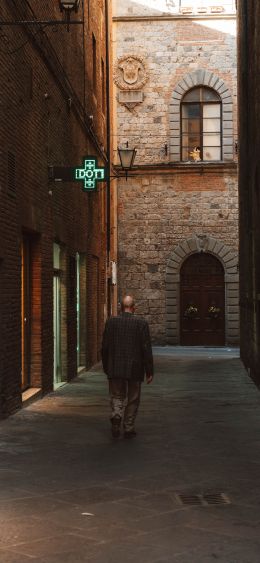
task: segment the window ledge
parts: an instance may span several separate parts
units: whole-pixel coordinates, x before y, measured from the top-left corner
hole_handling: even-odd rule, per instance
[[[163,174],[185,173],[189,174],[194,172],[200,174],[208,172],[217,173],[224,173],[228,171],[231,173],[236,173],[238,164],[234,161],[206,162],[201,162],[197,163],[189,162],[176,162],[135,165],[132,170],[128,172],[128,177],[148,174],[151,172],[157,174],[165,173]],[[125,177],[125,174],[120,166],[116,165],[114,169],[120,176]]]
[[[195,20],[231,19],[236,19],[236,11],[226,11],[228,12],[214,13],[205,13],[201,14],[195,13],[184,14],[178,13],[166,14],[162,12],[161,14],[157,15],[153,14],[147,15],[125,15],[113,16],[112,20],[115,22],[134,21],[161,21],[190,19]]]
[[[170,165],[182,167],[195,167],[193,168],[204,167],[206,168],[213,167],[213,168],[218,167],[237,166],[237,165],[236,161],[232,160],[230,161],[201,161],[197,162],[187,161],[174,162],[170,162]]]

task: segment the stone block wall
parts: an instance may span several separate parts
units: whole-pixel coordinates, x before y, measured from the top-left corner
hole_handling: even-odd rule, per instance
[[[118,226],[119,230],[119,295],[129,292],[134,294],[138,303],[137,311],[149,320],[153,341],[158,344],[178,343],[178,328],[172,341],[167,333],[167,300],[172,298],[166,291],[178,291],[177,287],[169,285],[178,281],[173,275],[180,275],[180,268],[185,258],[191,253],[200,250],[197,241],[206,238],[214,237],[214,248],[206,248],[206,251],[212,252],[223,262],[221,251],[227,245],[235,257],[232,274],[237,274],[234,281],[237,285],[238,225],[238,210],[236,166],[232,167],[228,170],[218,170],[211,174],[199,172],[194,164],[192,173],[181,169],[169,172],[167,176],[161,173],[147,173],[145,178],[130,178],[127,182],[122,179],[119,184]],[[172,254],[177,247],[181,247],[178,273],[167,273]],[[238,342],[239,329],[238,308],[238,284],[235,293],[236,319],[234,334],[229,333],[228,343]],[[168,312],[174,315],[173,322],[179,324],[179,308]],[[177,305],[177,301],[173,303],[168,300],[168,305]],[[189,246],[190,239],[194,246]]]
[[[115,86],[115,100],[114,124],[117,144],[123,146],[128,140],[128,145],[137,149],[134,172],[126,181],[122,177],[118,183],[118,211],[119,297],[126,292],[134,293],[138,304],[137,311],[145,316],[150,323],[153,341],[158,344],[178,344],[180,323],[179,282],[181,265],[191,253],[203,251],[213,253],[221,262],[225,273],[226,293],[226,342],[236,344],[239,339],[238,288],[238,202],[235,143],[237,139],[236,47],[236,22],[234,16],[220,17],[185,17],[168,13],[149,2],[142,4],[135,2],[115,2],[114,21],[114,66],[116,74],[118,62],[127,56],[140,56],[148,79],[141,85],[142,101],[131,106],[123,105],[124,97],[119,96],[120,88]],[[180,163],[180,102],[184,93],[193,87],[202,85],[210,87],[218,92],[222,101],[222,134],[223,160],[219,163]],[[179,259],[174,270],[171,265],[176,254],[179,248]],[[117,163],[115,144],[114,162]]]
[[[115,109],[115,126],[118,144],[123,145],[128,141],[130,146],[135,146],[137,150],[136,164],[166,163],[177,160],[173,148],[176,132],[173,122],[179,123],[178,110],[174,104],[174,98],[179,102],[185,90],[195,85],[209,85],[216,88],[224,98],[225,127],[229,129],[224,138],[232,136],[232,142],[226,140],[229,147],[225,154],[225,160],[231,160],[235,158],[234,144],[237,139],[236,116],[237,112],[236,63],[236,23],[234,17],[226,20],[181,19],[177,17],[166,20],[149,18],[139,19],[118,18],[114,24],[115,60],[115,68],[117,59],[127,54],[143,56],[149,81],[143,87],[144,101],[135,106],[131,112],[122,104],[118,103]],[[119,92],[117,88],[114,96],[118,98]]]

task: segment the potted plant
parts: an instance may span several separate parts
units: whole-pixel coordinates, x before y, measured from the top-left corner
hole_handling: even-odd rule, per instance
[[[218,318],[221,311],[222,310],[218,307],[214,305],[211,305],[208,309],[208,313],[209,317],[214,318]]]
[[[184,317],[187,318],[195,318],[197,316],[198,312],[198,307],[193,304],[189,304],[184,313]]]

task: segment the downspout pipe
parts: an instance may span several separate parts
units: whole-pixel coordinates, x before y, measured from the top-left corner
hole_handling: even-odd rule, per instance
[[[111,218],[110,200],[111,190],[111,183],[110,179],[111,167],[111,150],[110,109],[110,36],[109,13],[109,0],[105,0],[105,16],[106,38],[106,112],[107,146],[107,165],[108,169],[107,180],[107,200],[106,198],[107,206],[107,264],[109,267],[110,253],[110,240]]]
[[[110,239],[111,235],[111,181],[110,177],[111,171],[111,140],[110,105],[110,28],[109,5],[109,0],[105,0],[105,21],[106,43],[106,114],[107,151],[106,149],[107,157],[107,165],[108,169],[106,189],[106,212],[107,224],[106,239],[107,267],[107,272],[110,272],[110,259],[111,243]],[[111,314],[111,294],[110,285],[107,278],[107,313],[109,318]]]

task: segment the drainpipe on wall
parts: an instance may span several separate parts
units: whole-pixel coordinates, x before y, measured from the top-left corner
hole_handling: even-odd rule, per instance
[[[111,218],[110,200],[111,190],[110,182],[111,162],[111,153],[110,126],[110,52],[109,54],[110,46],[110,36],[109,13],[109,0],[105,0],[105,20],[106,42],[106,111],[107,113],[106,117],[107,135],[107,160],[108,158],[107,166],[108,166],[106,199],[107,221],[107,271],[109,271],[110,265],[110,240]],[[107,310],[108,316],[110,316],[111,310],[111,305],[110,284],[107,283]]]

